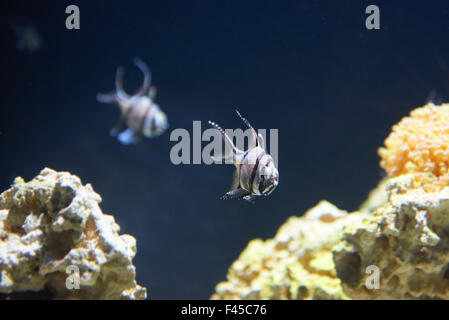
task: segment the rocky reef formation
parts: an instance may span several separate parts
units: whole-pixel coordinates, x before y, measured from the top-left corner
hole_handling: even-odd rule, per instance
[[[146,299],[146,289],[138,285],[135,280],[136,270],[132,262],[136,252],[136,240],[130,235],[119,235],[119,227],[112,216],[103,214],[98,204],[101,200],[100,196],[94,192],[90,184],[83,186],[79,178],[66,172],[57,172],[47,168],[41,171],[39,175],[27,183],[20,177],[16,178],[11,188],[0,195],[0,298],[97,299]]]
[[[381,164],[389,176],[379,183],[357,212],[347,214],[324,201],[301,217],[292,217],[280,228],[275,238],[264,241],[258,239],[251,241],[238,259],[230,266],[226,281],[218,284],[211,299],[449,299],[449,104],[439,106],[428,105],[413,111],[396,125],[385,142],[385,147],[380,148]]]
[[[332,249],[336,273],[340,279],[344,291],[349,297],[359,299],[449,299],[449,187],[437,192],[428,192],[423,188],[413,188],[414,175],[408,175],[392,179],[387,185],[388,203],[374,211],[372,215],[360,223],[349,224],[342,234],[342,240]],[[371,281],[374,270],[378,273],[378,281],[376,285]]]
[[[433,193],[414,186],[415,176],[411,174],[389,179],[382,183],[383,189],[378,189],[366,203],[379,204],[382,197],[378,194],[386,194],[387,201],[370,212],[371,207],[366,204],[366,209],[348,214],[323,201],[309,211],[302,217],[291,217],[279,230],[275,238],[264,241],[260,239],[252,240],[237,260],[230,267],[226,281],[218,284],[211,299],[449,299],[449,187]],[[374,271],[378,273],[378,284],[373,282]]]
[[[311,209],[302,217],[291,217],[279,230],[275,237],[266,241],[259,239],[251,241],[238,259],[231,266],[228,275],[228,281],[218,284],[212,299],[340,299],[347,298],[341,286],[334,267],[331,249],[340,238],[341,230],[344,225],[351,224],[361,221],[365,217],[365,213],[350,214],[337,208],[328,202],[322,200],[317,206]]]

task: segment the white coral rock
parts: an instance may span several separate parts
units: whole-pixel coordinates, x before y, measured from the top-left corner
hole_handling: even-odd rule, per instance
[[[103,214],[98,204],[101,200],[100,196],[94,192],[90,184],[83,186],[79,178],[67,172],[59,172],[46,168],[30,182],[25,183],[22,178],[16,178],[12,187],[0,195],[0,294],[20,298],[23,293],[35,292],[35,297],[44,297],[56,299],[146,299],[146,289],[138,285],[135,279],[136,271],[132,261],[136,253],[136,241],[131,235],[119,235],[119,227],[112,216]],[[80,289],[68,289],[65,282],[71,273],[66,273],[68,266],[74,266],[79,271]]]

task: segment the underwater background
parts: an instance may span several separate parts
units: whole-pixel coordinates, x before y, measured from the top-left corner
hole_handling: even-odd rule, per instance
[[[114,216],[122,231],[137,238],[136,270],[138,283],[148,288],[148,299],[208,299],[218,282],[224,280],[229,266],[251,239],[272,237],[280,225],[290,216],[299,215],[324,198],[343,209],[355,210],[382,177],[377,153],[392,125],[414,108],[427,102],[430,96],[446,101],[449,94],[449,3],[442,1],[417,2],[403,1],[348,1],[247,1],[5,1],[1,3],[2,35],[1,67],[2,109],[0,120],[0,190],[6,190],[17,175],[29,180],[46,167],[75,174],[102,196],[102,211]],[[192,120],[201,120],[203,129],[209,128],[207,120],[214,120],[225,128],[244,128],[234,111],[237,107],[256,128],[279,129],[279,161],[280,185],[271,195],[252,204],[241,201],[222,201],[218,198],[227,190],[231,182],[233,166],[173,165],[170,160],[170,132],[178,127],[192,131]],[[124,146],[108,134],[120,115],[117,106],[98,103],[95,94],[113,90],[116,67],[125,66],[124,88],[131,93],[140,85],[143,76],[131,61],[136,56],[148,63],[158,90],[156,101],[167,114],[171,127],[163,136],[142,140],[138,145]],[[17,51],[15,35],[4,21],[31,23],[42,38],[41,48],[35,52]],[[81,15],[81,30],[67,30],[65,8],[71,4],[79,5]],[[372,3],[380,7],[380,30],[367,30],[365,8]]]

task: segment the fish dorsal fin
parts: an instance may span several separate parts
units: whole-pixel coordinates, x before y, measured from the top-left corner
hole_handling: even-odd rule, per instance
[[[149,90],[148,95],[149,98],[154,101],[155,98],[157,93],[157,87],[153,86],[151,86]]]
[[[235,110],[238,115],[240,118],[251,131],[253,141],[256,143],[256,146],[259,146],[259,143],[256,130],[253,127],[246,118],[243,117],[238,110]]]
[[[260,134],[258,134],[257,139],[258,143],[258,147],[259,146],[264,149],[265,149],[265,145],[263,136]]]
[[[98,93],[97,95],[97,99],[99,102],[106,103],[117,103],[120,105],[124,102],[129,100],[131,97],[124,91],[123,86],[123,77],[124,71],[122,67],[118,67],[116,72],[115,81],[115,92],[106,94],[102,93]]]
[[[118,67],[120,68],[117,68],[115,82],[116,90],[116,94],[118,98],[125,101],[130,99],[130,97],[125,91],[123,87],[123,77],[124,71],[122,67]]]
[[[147,65],[140,59],[138,58],[134,58],[134,62],[139,69],[141,70],[144,75],[144,80],[141,86],[135,95],[138,96],[142,96],[146,95],[149,91],[151,86],[151,72]]]
[[[222,128],[217,124],[211,121],[208,121],[208,123],[220,132],[222,136],[223,140],[227,141],[231,146],[233,151],[233,154],[237,154],[238,152],[238,151],[235,147],[232,141]],[[226,158],[226,155],[225,156]]]

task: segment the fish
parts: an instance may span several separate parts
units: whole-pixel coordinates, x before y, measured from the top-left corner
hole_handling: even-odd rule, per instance
[[[42,46],[42,41],[43,43],[42,37],[31,23],[21,23],[8,19],[5,22],[14,33],[16,38],[15,45],[15,49],[20,52],[28,52],[32,53],[40,50]]]
[[[135,58],[134,62],[144,75],[144,79],[141,86],[134,95],[130,95],[123,90],[123,76],[124,72],[122,67],[118,68],[116,73],[115,82],[116,91],[108,94],[97,93],[97,101],[102,103],[115,104],[119,107],[121,114],[118,122],[110,131],[110,135],[116,138],[124,145],[136,144],[144,137],[150,138],[160,136],[170,127],[166,115],[154,101],[157,92],[156,87],[151,86],[151,72],[147,65],[139,58]]]
[[[232,147],[232,152],[218,157],[213,156],[212,159],[216,162],[222,161],[231,162],[235,165],[234,176],[230,190],[223,195],[220,199],[224,200],[231,199],[242,199],[253,203],[258,197],[270,195],[277,187],[279,183],[279,173],[276,167],[272,156],[268,154],[264,148],[264,140],[262,135],[258,135],[256,131],[248,121],[247,119],[242,116],[238,110],[236,110],[237,114],[244,123],[250,129],[253,145],[249,142],[249,147],[247,151],[243,151],[237,148],[229,137],[221,127],[214,122],[209,121],[209,124],[220,132],[222,139]]]

